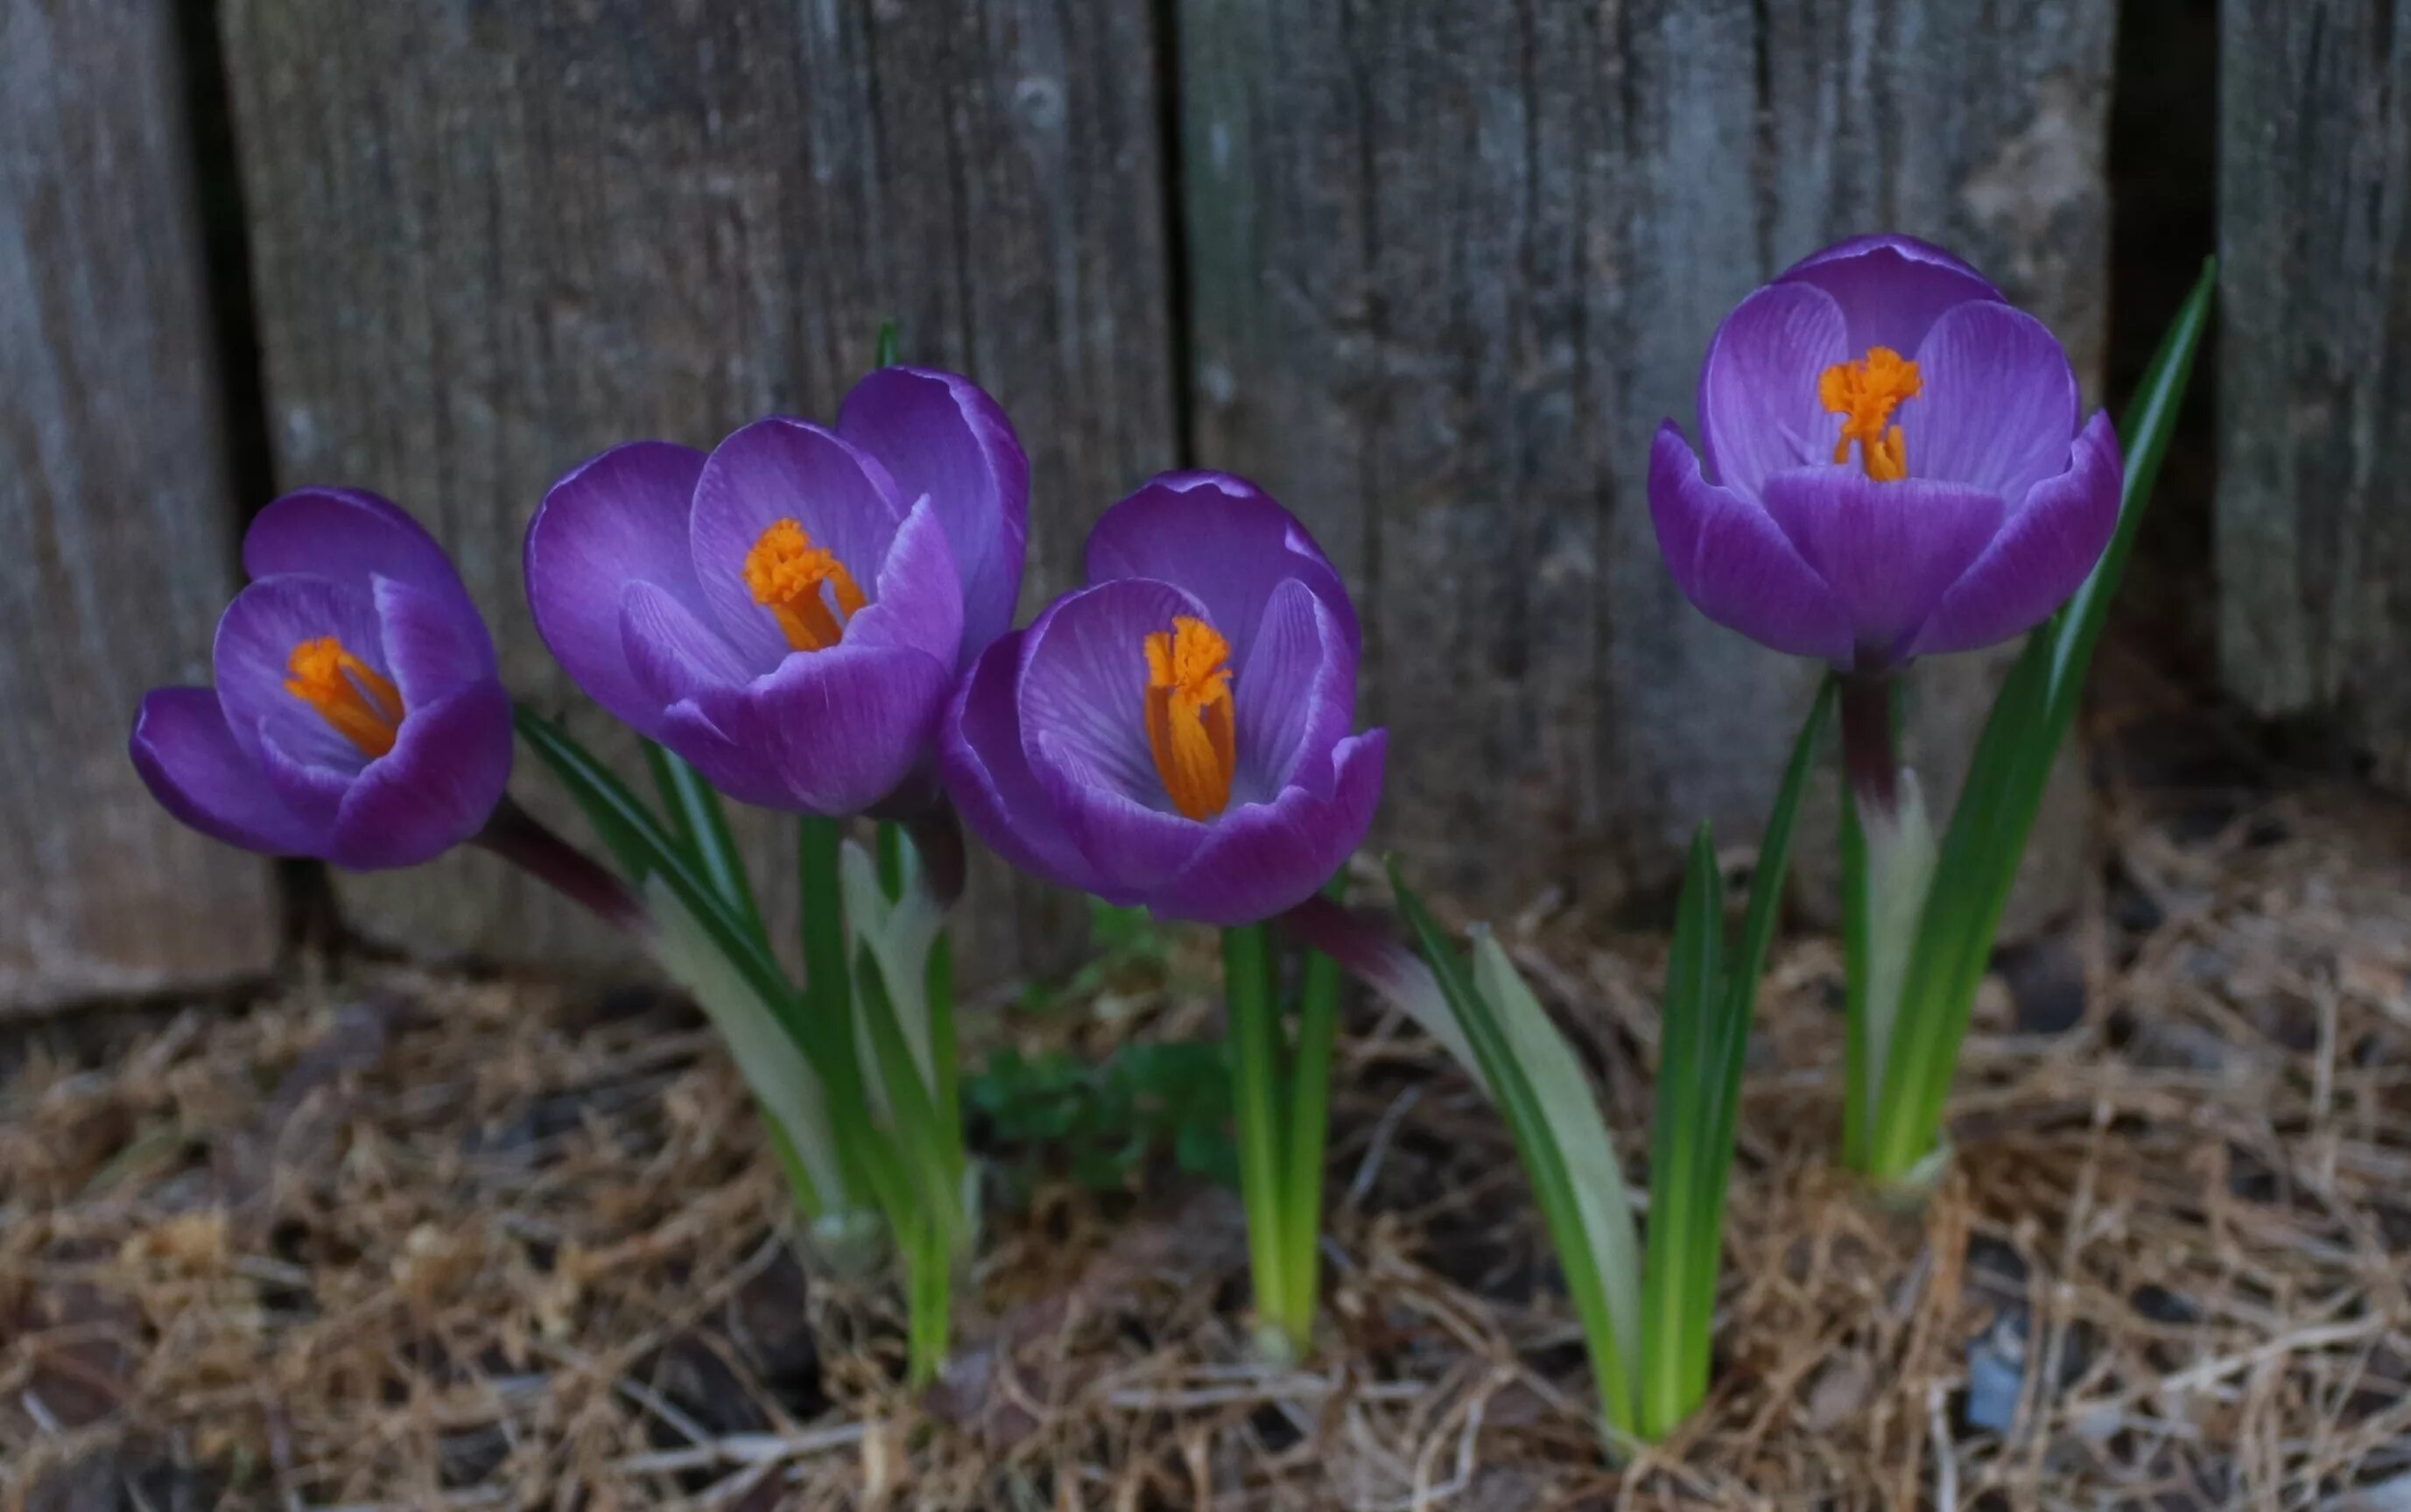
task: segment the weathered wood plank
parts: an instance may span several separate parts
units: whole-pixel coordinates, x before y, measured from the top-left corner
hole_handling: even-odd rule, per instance
[[[2097,383],[2104,322],[2104,167],[2111,8],[2071,0],[2005,8],[1969,0],[1831,0],[1798,7],[1656,0],[1600,5],[1189,0],[1177,8],[1199,460],[1251,473],[1309,520],[1369,608],[1368,715],[1393,728],[1387,836],[1431,879],[1500,904],[1563,882],[1605,899],[1664,882],[1699,818],[1737,838],[1760,824],[1813,671],[1709,624],[1680,600],[1657,554],[1643,494],[1648,437],[1664,415],[1689,422],[1700,354],[1718,317],[1767,273],[1839,234],[1889,227],[1958,246],[2061,333],[2087,381]],[[1963,668],[1927,668],[1916,738],[1947,798],[1988,699]],[[2073,833],[2064,811],[2044,832]]]
[[[577,702],[533,632],[519,587],[519,535],[549,480],[603,445],[643,434],[704,445],[767,411],[826,416],[869,360],[878,319],[899,316],[907,356],[975,374],[1014,415],[1034,463],[1031,595],[1070,581],[1088,521],[1132,480],[1173,462],[1175,419],[1150,21],[1144,4],[814,5],[771,0],[698,7],[616,1],[470,7],[439,0],[335,7],[302,0],[226,0],[224,22],[260,286],[270,417],[284,481],[339,479],[384,491],[420,513],[453,549],[496,629],[512,687],[567,708]],[[553,959],[599,943],[564,911],[472,855],[401,879],[345,882],[348,905],[372,932],[430,948]],[[765,817],[747,825],[773,905],[793,908],[791,832]],[[1013,935],[1012,909],[989,909],[993,935]]]
[[[89,996],[202,984],[265,968],[274,957],[276,911],[269,866],[184,830],[151,801],[127,762],[124,745],[140,693],[158,683],[207,682],[211,630],[230,589],[234,547],[197,211],[171,7],[96,0],[0,0],[0,1013]]]
[[[2392,0],[2302,0],[2281,7],[2229,0],[2221,9],[2220,243],[2222,266],[2217,526],[2220,655],[2227,686],[2263,716],[2341,715],[2346,738],[2397,788],[2411,788],[2411,12]]]

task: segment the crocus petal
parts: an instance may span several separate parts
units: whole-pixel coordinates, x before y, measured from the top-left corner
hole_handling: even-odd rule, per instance
[[[316,576],[290,574],[257,580],[239,593],[220,621],[213,650],[216,688],[235,740],[256,762],[258,758],[258,730],[271,727],[286,754],[296,759],[350,773],[359,771],[368,757],[306,703],[285,690],[292,653],[301,642],[332,636],[363,663],[388,678],[382,628],[366,578],[354,584]]]
[[[402,725],[393,750],[367,766],[344,798],[325,859],[352,870],[381,870],[419,864],[473,837],[484,825],[504,794],[513,759],[510,700],[497,680],[479,680],[413,713]]]
[[[1983,490],[1921,477],[1878,483],[1852,465],[1781,473],[1767,481],[1764,507],[1806,561],[1828,583],[1848,615],[1857,666],[1869,669],[1894,662],[1946,592],[1992,540],[2007,512],[2004,500]]]
[[[620,629],[625,656],[637,686],[655,712],[655,722],[668,706],[707,689],[740,687],[753,680],[753,670],[713,624],[708,624],[680,600],[650,582],[631,582],[622,596]]]
[[[391,578],[377,576],[372,579],[373,599],[381,629],[380,640],[386,664],[407,709],[436,701],[468,683],[497,676],[496,659],[490,637],[481,618],[441,596]]]
[[[766,725],[753,709],[737,700],[716,703],[719,718],[729,722],[726,728],[692,697],[668,706],[661,714],[659,741],[694,768],[715,789],[738,801],[765,808],[793,810],[796,806]]]
[[[225,844],[271,856],[315,856],[323,853],[327,833],[305,823],[276,798],[254,759],[230,730],[217,694],[207,688],[171,687],[152,691],[141,701],[129,743],[131,762],[154,799],[181,822]]]
[[[365,491],[312,487],[283,495],[259,511],[246,531],[241,552],[246,575],[255,580],[282,575],[307,575],[335,580],[366,593],[373,575],[402,581],[474,613],[467,592],[446,551],[416,520],[386,499]]]
[[[1095,879],[1090,890],[1115,906],[1134,906],[1147,902],[1153,890],[1187,868],[1213,827],[1151,804],[1089,769],[1064,740],[1035,727],[1024,698],[1024,741],[1031,770],[1068,838],[1092,869]]]
[[[1824,290],[1837,301],[1848,324],[1848,342],[1853,358],[1863,357],[1873,346],[1886,346],[1906,357],[1915,354],[1934,322],[1948,309],[1972,300],[2000,301],[2000,292],[1965,262],[1938,246],[1905,236],[1878,235],[1850,239],[1811,255],[1778,276],[1777,283],[1807,283]]]
[[[1754,499],[1769,475],[1830,460],[1839,422],[1819,402],[1819,378],[1827,368],[1851,359],[1841,309],[1828,294],[1806,284],[1779,284],[1758,289],[1720,324],[1703,363],[1697,399],[1702,452],[1717,484]]]
[[[704,454],[684,447],[649,440],[617,447],[584,462],[552,485],[530,526],[523,553],[526,591],[539,634],[572,680],[612,715],[649,736],[657,736],[662,708],[638,686],[624,653],[620,624],[623,593],[631,582],[648,581],[701,615],[710,614],[694,577],[687,522]]]
[[[1184,871],[1147,896],[1147,906],[1158,915],[1226,927],[1258,921],[1304,902],[1331,878],[1364,841],[1380,799],[1386,745],[1386,732],[1376,730],[1340,741],[1330,753],[1331,772],[1312,788],[1291,785],[1271,803],[1236,807],[1218,819]]]
[[[2077,381],[2060,345],[2040,321],[2009,305],[1986,301],[1963,304],[1943,314],[1916,353],[1922,390],[1898,411],[1911,474],[1980,487],[2011,501],[2023,499],[2036,484],[2067,471],[2081,411]]]
[[[915,503],[896,533],[869,604],[844,624],[844,641],[874,647],[903,647],[921,651],[950,666],[956,666],[964,631],[965,604],[942,518],[931,497],[924,495]]]
[[[1171,631],[1177,616],[1212,618],[1195,598],[1168,583],[1144,579],[1121,579],[1068,595],[1040,616],[1027,633],[1018,692],[1026,753],[1045,782],[1045,768],[1057,762],[1081,783],[1102,783],[1145,807],[1169,808],[1146,730],[1146,711],[1149,674],[1145,647],[1147,636]],[[1053,758],[1041,752],[1037,742],[1043,739],[1054,744]],[[1215,623],[1228,639],[1232,632]]]
[[[1778,651],[1848,665],[1853,653],[1851,625],[1840,600],[1763,509],[1731,490],[1711,485],[1701,476],[1700,462],[1671,420],[1662,426],[1653,444],[1648,489],[1651,515],[1663,556],[1678,587],[1707,618]]]
[[[782,520],[795,520],[816,547],[829,550],[866,591],[874,583],[904,512],[894,485],[881,462],[824,427],[776,416],[743,427],[723,441],[705,462],[694,492],[688,532],[695,576],[726,637],[759,672],[774,668],[791,649],[769,611],[754,600],[744,576],[745,562],[766,530]]]
[[[1357,659],[1346,645],[1344,631],[1325,602],[1300,582],[1291,579],[1273,593],[1249,655],[1233,685],[1237,769],[1233,793],[1234,802],[1267,800],[1296,778],[1302,763],[1317,763],[1350,730],[1353,721]],[[1328,781],[1328,771],[1314,774],[1317,781]]]
[[[895,367],[869,374],[854,388],[841,406],[837,432],[881,461],[893,479],[899,499],[908,503],[925,496],[934,505],[959,577],[964,624],[958,666],[967,668],[979,652],[1010,625],[1026,560],[1030,464],[1009,420],[996,403],[966,378],[937,371]]]
[[[1024,752],[1017,690],[1027,632],[1009,632],[987,647],[959,684],[941,734],[939,771],[955,806],[972,830],[1009,864],[1067,888],[1095,891],[1097,873],[1064,831]]]
[[[2070,469],[2035,488],[1969,569],[1949,589],[1921,630],[1912,651],[1921,655],[1976,649],[2006,639],[2038,624],[2076,591],[2097,562],[2117,526],[2123,477],[2118,442],[2107,415],[2097,414],[2076,439]]]
[[[1285,580],[1300,580],[1329,605],[1342,626],[1352,653],[1362,648],[1358,620],[1338,574],[1308,532],[1289,512],[1246,479],[1208,471],[1162,474],[1105,512],[1089,534],[1086,567],[1091,584],[1121,578],[1150,578],[1177,585],[1206,606],[1208,618],[1231,641],[1235,665],[1243,666],[1270,595]]]
[[[787,800],[774,805],[833,817],[869,810],[911,775],[934,735],[953,676],[952,666],[916,649],[841,644],[823,652],[791,655],[773,672],[743,687],[702,690],[690,700],[697,712],[738,744],[767,754],[784,783]]]

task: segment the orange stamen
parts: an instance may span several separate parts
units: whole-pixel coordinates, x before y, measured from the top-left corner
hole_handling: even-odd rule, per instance
[[[1147,728],[1158,774],[1176,810],[1194,821],[1220,815],[1228,805],[1235,763],[1235,739],[1227,641],[1210,625],[1191,616],[1176,616],[1173,631],[1149,634],[1144,640],[1149,676],[1146,697]]]
[[[345,649],[339,639],[331,636],[299,642],[290,653],[285,692],[311,706],[329,726],[372,759],[386,755],[393,748],[405,710],[393,683]]]
[[[1879,481],[1899,480],[1907,476],[1905,441],[1901,428],[1889,422],[1900,403],[1919,395],[1922,386],[1917,362],[1902,359],[1894,350],[1880,346],[1872,348],[1862,361],[1839,363],[1826,369],[1819,378],[1819,392],[1823,408],[1844,418],[1833,458],[1835,464],[1848,462],[1851,442],[1859,442],[1867,477]]]
[[[844,622],[866,606],[867,599],[845,566],[830,551],[813,545],[809,535],[792,519],[782,519],[763,531],[744,560],[743,574],[755,601],[768,609],[795,651],[811,652],[828,649],[841,640]]]

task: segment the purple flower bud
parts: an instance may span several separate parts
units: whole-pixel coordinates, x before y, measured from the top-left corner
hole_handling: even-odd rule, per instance
[[[1678,586],[1711,619],[1774,648],[1865,673],[1889,670],[1917,656],[1976,649],[2023,633],[2048,616],[2084,580],[2115,530],[2123,477],[2117,441],[2104,414],[2082,422],[2077,383],[2061,345],[2039,321],[2013,308],[1971,268],[1940,249],[1902,236],[1856,238],[1811,256],[1748,297],[1721,324],[1707,351],[1697,396],[1703,466],[1671,419],[1658,431],[1650,460],[1649,502],[1660,547]]]
[[[252,580],[221,618],[213,652],[215,688],[154,689],[141,703],[130,742],[131,760],[152,792],[180,820],[215,838],[263,854],[315,858],[360,871],[422,863],[477,833],[502,798],[512,762],[511,713],[489,633],[446,554],[415,521],[386,500],[363,492],[312,488],[278,498],[256,517],[243,541],[243,564]]]
[[[935,728],[956,675],[1009,625],[1025,559],[1029,465],[1005,415],[967,379],[900,366],[869,374],[845,400],[836,429],[774,417],[739,429],[709,455],[661,442],[629,443],[593,458],[555,483],[529,529],[525,557],[526,589],[543,639],[577,684],[617,717],[683,756],[722,790],[744,802],[834,816],[864,811],[928,775]]]
[[[1250,483],[1224,474],[1163,474],[1103,516],[1087,544],[1089,586],[1056,601],[1026,630],[999,639],[961,683],[946,720],[940,765],[949,792],[972,829],[1013,864],[1054,882],[1169,917],[1230,926],[1265,918],[1314,894],[1364,839],[1381,791],[1385,733],[1351,734],[1361,639],[1356,617],[1337,575],[1301,524]]]

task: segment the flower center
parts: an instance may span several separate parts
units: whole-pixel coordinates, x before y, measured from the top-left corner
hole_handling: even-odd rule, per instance
[[[1839,363],[1826,369],[1819,378],[1819,392],[1823,408],[1843,418],[1833,458],[1835,464],[1848,462],[1851,442],[1860,442],[1864,468],[1868,477],[1880,481],[1899,480],[1907,475],[1902,429],[1889,421],[1902,401],[1919,396],[1922,386],[1917,363],[1886,347],[1877,346],[1861,361]]]
[[[1235,767],[1235,728],[1227,640],[1205,621],[1186,615],[1175,617],[1173,631],[1148,634],[1144,642],[1149,675],[1146,697],[1147,728],[1158,774],[1176,810],[1194,821],[1220,815],[1228,805]]]
[[[393,748],[405,710],[393,683],[345,649],[338,638],[330,636],[299,642],[290,653],[285,692],[312,707],[325,722],[371,758],[381,757]]]
[[[828,550],[814,546],[809,535],[792,519],[782,519],[763,531],[745,559],[742,573],[755,601],[770,611],[793,649],[802,652],[823,651],[840,642],[844,622],[866,606],[867,599],[846,567]]]

